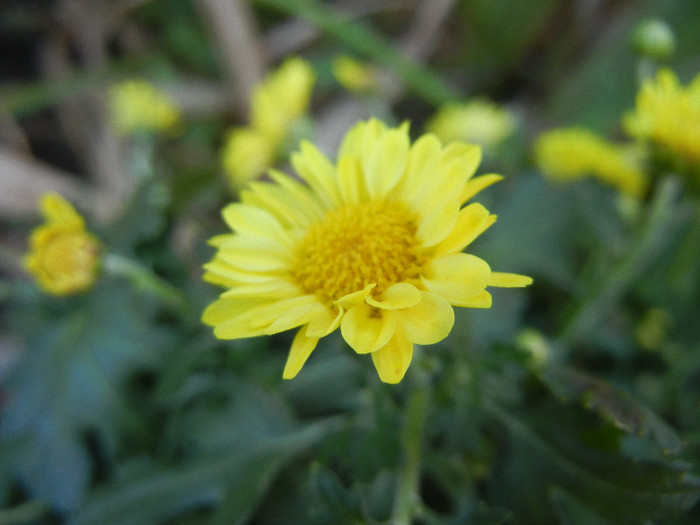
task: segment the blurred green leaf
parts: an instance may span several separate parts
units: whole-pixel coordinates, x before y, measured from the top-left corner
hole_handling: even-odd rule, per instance
[[[548,488],[557,486],[572,494],[583,504],[602,517],[618,524],[637,524],[646,520],[664,520],[693,506],[700,495],[700,480],[690,474],[690,465],[669,461],[634,461],[608,449],[608,444],[595,441],[594,429],[600,435],[604,430],[603,421],[574,406],[565,406],[545,401],[535,408],[521,410],[516,414],[508,412],[489,401],[486,406],[488,411],[508,432],[509,453],[501,458],[491,481],[499,489],[495,496],[498,501],[506,502],[526,522],[546,524],[555,522],[553,509],[546,504]]]
[[[35,303],[17,304],[13,314],[15,326],[26,338],[27,350],[6,385],[11,400],[3,416],[3,424],[0,428],[0,441],[10,445],[13,451],[8,460],[12,474],[24,484],[32,495],[48,500],[58,510],[65,511],[79,504],[92,475],[92,465],[86,448],[85,433],[96,432],[100,443],[107,455],[113,455],[115,444],[124,433],[133,434],[141,425],[127,409],[121,389],[129,375],[159,360],[159,350],[172,337],[152,326],[151,320],[154,313],[151,303],[139,301],[128,288],[111,283],[104,283],[86,296],[70,299],[47,299],[47,306],[42,308]]]
[[[224,498],[225,503],[212,523],[244,523],[246,519],[268,487],[271,480],[284,463],[322,438],[329,430],[328,423],[316,423],[262,441],[240,450],[233,448],[225,455],[211,456],[170,468],[154,467],[142,475],[122,480],[115,484],[96,491],[78,511],[68,521],[69,525],[137,525],[162,522],[194,507],[211,507]]]

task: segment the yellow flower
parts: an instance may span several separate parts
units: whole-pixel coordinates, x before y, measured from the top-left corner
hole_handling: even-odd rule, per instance
[[[252,128],[242,127],[231,130],[225,140],[222,150],[222,163],[231,185],[235,190],[239,190],[252,180],[258,177],[268,169],[274,163],[276,145],[264,134]]]
[[[313,84],[315,79],[313,70],[309,64],[301,58],[294,57],[285,61],[278,69],[267,76],[263,83],[256,87],[252,95],[250,124],[252,128],[262,133],[279,145],[284,141],[295,121],[304,115],[309,105]]]
[[[272,73],[254,90],[251,101],[250,126],[233,128],[225,139],[221,154],[224,171],[232,188],[238,191],[248,182],[258,177],[274,164],[283,147],[308,108],[314,80],[313,70],[309,64],[300,58],[292,58],[285,61],[280,68]]]
[[[150,83],[144,80],[128,80],[111,87],[109,92],[108,107],[110,115],[115,131],[122,135],[128,135],[140,129],[151,131],[165,131],[170,130],[178,124],[180,117],[180,111],[168,95],[158,90]]]
[[[515,127],[515,119],[511,112],[504,108],[486,100],[476,99],[470,102],[462,104],[451,104],[444,107],[426,124],[426,129],[434,134],[443,142],[461,141],[478,144],[485,147],[494,146],[508,137],[513,131]]]
[[[368,93],[378,88],[378,77],[377,70],[372,66],[359,62],[351,57],[346,55],[341,55],[334,58],[331,65],[333,74],[337,81],[345,88],[350,91],[358,93]]]
[[[71,204],[57,194],[49,193],[41,197],[40,208],[46,222],[33,231],[30,238],[30,251],[24,258],[24,265],[44,291],[57,295],[67,295],[82,291],[92,286],[96,277],[99,258],[99,244],[96,238],[86,231],[84,221]]]
[[[295,377],[321,338],[339,328],[345,341],[359,354],[370,354],[382,382],[399,383],[410,364],[414,344],[426,345],[439,342],[449,334],[455,320],[452,306],[490,308],[491,298],[487,286],[518,287],[531,283],[529,276],[493,272],[484,260],[461,251],[496,221],[496,217],[479,203],[465,204],[478,192],[503,177],[493,174],[472,178],[481,157],[480,147],[456,142],[444,148],[434,135],[424,135],[411,145],[407,127],[389,128],[376,119],[358,123],[345,135],[335,166],[311,142],[302,142],[300,151],[292,155],[291,164],[304,183],[278,171],[270,171],[274,183],[254,182],[241,195],[241,202],[227,205],[222,216],[234,232],[211,239],[218,252],[206,266],[205,280],[228,288],[203,314],[203,322],[214,327],[214,334],[221,339],[249,338],[298,328],[282,376],[287,379]]]
[[[534,145],[536,163],[547,177],[556,182],[567,182],[593,175],[602,182],[615,187],[622,192],[637,197],[643,196],[648,186],[648,178],[641,168],[642,157],[638,149],[633,146],[622,146],[607,142],[586,129],[578,128],[560,128],[541,134]]]
[[[654,142],[666,148],[673,153],[694,163],[700,163],[700,74],[686,87],[680,85],[675,74],[667,69],[661,69],[655,78],[646,79],[637,96],[635,110],[626,114],[623,119],[623,125],[626,131],[634,137]]]

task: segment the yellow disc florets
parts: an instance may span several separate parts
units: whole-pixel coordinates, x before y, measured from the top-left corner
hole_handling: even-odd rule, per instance
[[[419,269],[418,242],[416,238],[416,226],[407,209],[397,203],[387,202],[371,202],[345,207],[330,213],[322,220],[312,226],[300,244],[298,255],[298,264],[294,274],[297,281],[306,292],[318,295],[330,300],[336,300],[346,295],[363,289],[370,284],[377,284],[372,293],[379,296],[389,285],[417,277]]]

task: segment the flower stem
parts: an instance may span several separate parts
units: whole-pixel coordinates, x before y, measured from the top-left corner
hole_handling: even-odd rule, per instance
[[[399,474],[395,495],[393,514],[391,521],[392,525],[410,525],[418,499],[421,465],[421,452],[423,441],[423,434],[430,398],[430,387],[427,375],[420,363],[413,363],[410,370],[413,380],[413,384],[406,406],[406,417],[401,436],[402,444],[405,456],[403,466]]]
[[[138,289],[142,290],[155,296],[164,302],[173,306],[181,307],[186,303],[185,298],[181,291],[176,288],[166,281],[157,276],[148,269],[134,261],[126,257],[112,253],[107,253],[103,258],[102,262],[103,268],[109,274],[126,278]]]

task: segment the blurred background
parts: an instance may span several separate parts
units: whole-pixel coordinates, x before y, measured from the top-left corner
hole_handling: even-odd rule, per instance
[[[623,124],[644,82],[668,67],[686,87],[700,71],[700,3],[694,0],[2,0],[0,10],[0,524],[273,524],[277,523],[564,524],[691,524],[700,521],[698,468],[700,459],[700,168],[695,160],[644,148],[635,167],[644,177],[644,188],[631,195],[612,176],[550,177],[534,146],[543,134],[555,128],[583,128],[611,144],[647,148]],[[285,170],[302,137],[313,141],[332,159],[346,129],[371,115],[393,125],[409,120],[413,139],[426,132],[482,144],[484,155],[478,173],[500,172],[506,179],[478,196],[499,220],[472,248],[495,269],[532,275],[536,283],[525,290],[497,290],[491,310],[460,310],[450,338],[423,351],[429,384],[381,385],[369,361],[356,357],[339,337],[326,337],[296,380],[280,379],[291,335],[220,342],[200,323],[201,312],[221,291],[201,280],[203,266],[215,253],[206,240],[227,230],[219,211],[250,181],[272,166]],[[40,198],[51,191],[75,205],[104,254],[96,281],[82,293],[54,295],[36,285],[25,265],[32,232],[41,222]],[[264,150],[236,145],[236,131],[255,129],[255,92],[295,56],[311,66],[306,97],[296,111],[284,99],[297,81],[278,80],[279,112],[291,112],[285,135]],[[412,418],[416,388],[427,390],[422,417]],[[700,130],[700,91],[686,110]],[[565,153],[561,162],[587,153]]]

